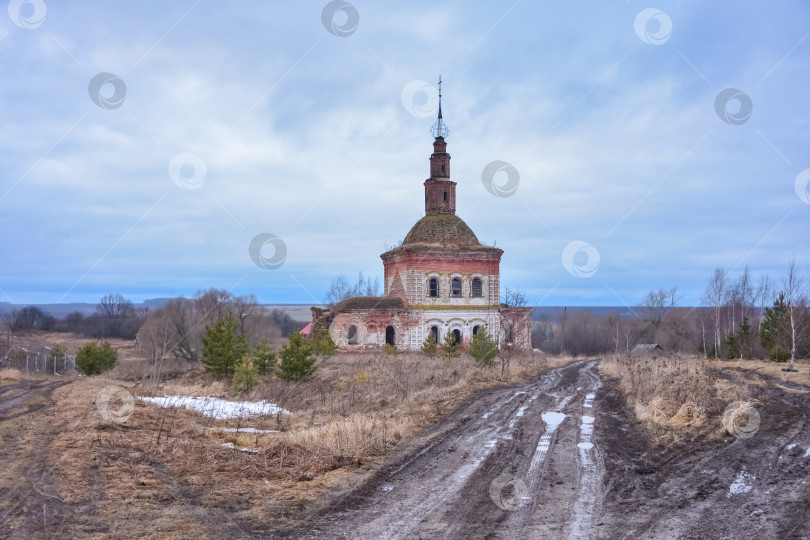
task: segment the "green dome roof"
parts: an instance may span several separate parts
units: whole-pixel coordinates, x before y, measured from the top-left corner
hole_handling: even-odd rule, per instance
[[[443,246],[472,247],[481,246],[476,236],[466,223],[460,218],[451,214],[429,215],[422,218],[414,225],[405,238],[402,245],[419,244],[437,244]]]

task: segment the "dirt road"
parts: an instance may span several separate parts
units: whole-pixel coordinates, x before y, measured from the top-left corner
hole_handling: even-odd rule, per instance
[[[776,385],[757,389],[760,401],[761,423],[754,437],[689,442],[676,448],[654,448],[612,385],[601,382],[593,362],[579,362],[546,373],[535,381],[517,388],[483,392],[426,433],[421,442],[388,460],[388,464],[355,491],[334,499],[279,536],[301,538],[487,538],[810,538],[810,412],[807,394]],[[727,376],[733,384],[752,385],[733,374]]]
[[[44,416],[37,418],[36,414],[51,404],[50,394],[65,382],[23,381],[18,383],[0,386],[0,461],[4,465],[0,479],[0,537],[8,537],[23,534],[36,537],[36,532],[51,529],[55,532],[59,529],[53,525],[62,522],[63,502],[51,486],[52,472],[42,454],[31,448],[40,448],[47,443],[48,431],[47,421]]]
[[[510,390],[489,391],[468,402],[428,433],[424,444],[399,459],[395,459],[361,489],[327,508],[305,534],[300,530],[289,532],[290,536],[313,538],[509,538],[582,536],[593,529],[602,504],[604,467],[600,449],[593,439],[595,398],[600,385],[594,362],[583,362],[548,372],[532,383]]]

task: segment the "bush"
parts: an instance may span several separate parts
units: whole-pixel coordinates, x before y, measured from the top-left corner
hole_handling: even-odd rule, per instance
[[[383,348],[384,353],[387,355],[393,355],[397,354],[397,350],[395,346],[388,343],[386,343]]]
[[[55,360],[62,358],[66,355],[66,350],[61,344],[56,344],[51,347],[50,353],[50,357]]]
[[[243,393],[248,393],[254,389],[258,384],[258,369],[255,365],[253,360],[254,356],[251,354],[246,354],[236,365],[232,383],[233,391],[238,394]]]
[[[317,368],[315,365],[316,359],[313,353],[313,347],[306,342],[303,336],[299,331],[290,335],[288,339],[288,343],[283,345],[280,352],[280,361],[275,373],[281,380],[296,382],[309,380],[313,378]]]
[[[773,361],[781,363],[785,363],[789,361],[791,357],[791,353],[787,350],[780,347],[774,347],[766,351],[767,356]]]
[[[106,340],[100,347],[94,342],[87,343],[77,351],[75,358],[76,365],[76,369],[85,375],[91,376],[100,374],[114,367],[117,360],[117,350],[112,347]]]

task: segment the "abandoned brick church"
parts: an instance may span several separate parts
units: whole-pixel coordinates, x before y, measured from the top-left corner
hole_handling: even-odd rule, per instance
[[[510,307],[500,303],[499,267],[503,250],[481,244],[466,223],[456,215],[456,183],[450,179],[450,156],[447,152],[446,137],[450,134],[442,118],[440,93],[438,118],[431,130],[434,139],[430,165],[430,176],[425,182],[425,215],[411,229],[400,245],[382,254],[384,269],[384,297],[357,297],[344,300],[329,311],[313,308],[313,330],[328,328],[330,335],[341,350],[362,350],[379,348],[388,343],[400,350],[418,350],[431,332],[438,343],[450,332],[464,349],[474,334],[483,327],[498,340],[500,346],[520,350],[531,350],[531,307]]]

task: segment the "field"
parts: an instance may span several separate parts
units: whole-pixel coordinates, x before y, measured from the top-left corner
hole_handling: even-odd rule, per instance
[[[782,373],[783,365],[756,361],[730,362],[674,357],[650,358],[604,357],[595,362],[534,354],[513,358],[508,375],[501,378],[500,367],[482,368],[467,358],[447,360],[412,354],[337,355],[321,364],[315,381],[291,384],[266,376],[249,396],[233,396],[227,383],[214,380],[198,366],[174,365],[163,383],[140,376],[149,371],[130,343],[121,343],[121,365],[101,377],[80,377],[0,371],[0,433],[4,466],[0,476],[0,531],[6,537],[250,537],[270,534],[286,537],[378,537],[396,529],[395,537],[430,536],[441,529],[466,536],[488,530],[494,535],[562,535],[591,530],[594,537],[736,535],[740,522],[759,535],[806,535],[806,526],[792,518],[810,498],[806,484],[810,440],[808,363],[798,364],[799,373]],[[166,395],[203,396],[274,403],[290,412],[216,419],[185,408],[162,408],[139,399]],[[534,494],[531,507],[513,513],[491,504],[491,479],[505,471],[524,479]],[[26,337],[29,350],[62,339],[70,351],[84,341],[55,334]],[[583,454],[579,419],[595,418],[590,454]],[[760,419],[751,438],[739,436],[756,413]],[[549,410],[561,418],[559,427],[547,423]],[[768,506],[766,514],[752,514],[751,504]],[[738,479],[743,493],[730,498]],[[776,482],[784,489],[769,491],[767,483]],[[426,486],[443,487],[420,495]]]

